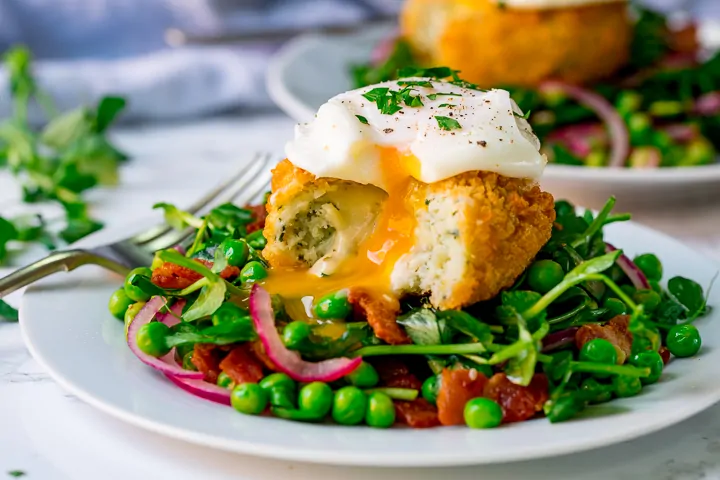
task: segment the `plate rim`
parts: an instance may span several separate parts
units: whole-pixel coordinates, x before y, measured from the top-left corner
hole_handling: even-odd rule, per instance
[[[596,168],[566,165],[548,164],[542,177],[554,180],[589,180],[599,182],[618,182],[628,184],[636,184],[640,182],[681,183],[685,182],[700,183],[712,183],[720,181],[720,160],[715,164],[690,167],[667,167],[655,169],[612,168],[608,167]],[[286,43],[271,57],[265,79],[265,83],[269,96],[277,106],[297,122],[304,122],[314,117],[316,111],[297,96],[293,95],[287,85],[285,72],[290,64],[298,59],[303,53],[323,45],[323,41],[334,36],[310,32],[297,36]],[[370,30],[341,36],[347,38],[363,38],[391,30],[391,25]],[[703,20],[701,25],[715,34],[720,38],[720,21],[711,20]]]
[[[651,424],[644,424],[642,429],[630,428],[610,437],[586,442],[579,447],[571,443],[548,450],[539,444],[531,450],[525,449],[520,454],[510,448],[505,455],[498,455],[490,459],[476,459],[465,453],[454,455],[429,455],[419,458],[410,454],[390,454],[368,459],[368,453],[337,453],[330,458],[320,449],[279,447],[264,443],[258,444],[245,440],[234,439],[200,432],[155,420],[108,403],[82,385],[77,385],[52,365],[35,346],[26,326],[29,322],[25,307],[38,286],[30,286],[22,298],[20,312],[20,325],[23,341],[33,357],[59,386],[93,407],[111,416],[136,427],[193,444],[200,445],[225,451],[267,458],[274,458],[318,464],[358,466],[407,467],[433,467],[462,466],[505,463],[553,457],[582,452],[617,444],[648,435],[684,421],[720,402],[720,390],[714,396],[706,395],[694,410],[685,410],[672,417],[665,416]],[[701,259],[711,264],[713,268],[720,270],[720,263],[672,237],[663,233],[635,222],[628,222],[645,233],[653,235],[692,251]],[[94,234],[83,241],[78,246],[91,244],[94,240],[110,235],[107,231]],[[136,368],[147,368],[138,362]],[[443,427],[448,428],[464,428],[460,427]],[[121,226],[116,228],[119,233]]]

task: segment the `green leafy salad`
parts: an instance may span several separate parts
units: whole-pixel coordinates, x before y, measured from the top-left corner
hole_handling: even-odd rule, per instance
[[[541,142],[550,161],[557,164],[577,166],[646,168],[702,166],[716,163],[720,146],[720,52],[710,53],[700,50],[693,29],[678,33],[671,29],[667,18],[650,10],[636,8],[637,14],[629,62],[615,78],[592,86],[582,87],[549,80],[533,89],[500,85],[496,87],[507,89],[523,111],[529,113],[529,122]],[[377,47],[387,51],[373,54],[380,59],[368,64],[352,66],[351,71],[356,88],[398,78],[396,73],[404,68],[418,66],[408,43],[400,38],[389,45],[387,41]],[[691,48],[678,46],[680,35],[692,35]]]
[[[267,415],[303,422],[331,421],[345,425],[363,424],[383,429],[400,423],[417,428],[463,424],[473,428],[487,428],[544,416],[554,423],[571,419],[591,405],[640,394],[645,386],[661,381],[666,364],[699,354],[702,339],[694,322],[710,312],[703,287],[690,278],[678,276],[664,280],[662,262],[651,252],[630,259],[604,239],[603,229],[609,224],[628,220],[629,215],[612,214],[614,198],[596,215],[589,211],[579,213],[569,202],[557,201],[552,237],[513,286],[491,299],[463,309],[442,311],[431,308],[425,297],[404,298],[397,320],[413,342],[408,345],[388,345],[378,338],[344,289],[305,303],[300,315],[294,302],[268,293],[262,285],[271,272],[262,257],[265,208],[222,205],[201,219],[168,204],[161,204],[169,221],[180,229],[192,224],[198,231],[191,244],[158,252],[152,267],[133,270],[109,301],[110,312],[125,322],[128,345],[141,361],[158,370],[179,387],[205,399],[231,405],[242,414]]]

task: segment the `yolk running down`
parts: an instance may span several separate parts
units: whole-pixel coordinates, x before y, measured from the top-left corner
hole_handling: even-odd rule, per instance
[[[407,197],[413,181],[413,176],[419,176],[419,161],[413,156],[401,153],[394,149],[386,148],[381,150],[381,161],[383,176],[388,196],[376,221],[373,232],[360,244],[357,257],[346,259],[335,274],[325,277],[319,277],[306,270],[293,270],[279,269],[271,271],[264,285],[271,293],[276,293],[289,298],[300,298],[306,296],[317,297],[340,290],[352,287],[360,287],[374,291],[380,294],[390,293],[391,289],[390,279],[395,263],[413,247],[416,223],[414,206],[409,204]]]

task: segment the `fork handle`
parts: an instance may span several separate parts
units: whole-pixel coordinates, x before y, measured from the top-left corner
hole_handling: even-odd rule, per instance
[[[69,272],[80,266],[88,264],[94,264],[123,275],[127,274],[128,270],[125,266],[103,257],[84,250],[67,250],[55,252],[34,263],[19,269],[4,278],[0,278],[0,299],[15,291],[50,275],[62,271]]]

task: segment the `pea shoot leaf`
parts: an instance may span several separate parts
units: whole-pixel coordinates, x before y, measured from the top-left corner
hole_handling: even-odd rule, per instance
[[[567,273],[562,283],[569,283],[577,280],[584,276],[601,273],[613,266],[619,256],[622,252],[620,249],[607,254],[587,260],[575,267],[574,269]]]
[[[191,226],[197,229],[201,228],[203,221],[188,212],[181,210],[172,204],[164,203],[158,203],[153,206],[153,209],[163,209],[166,222],[173,228],[177,230],[182,230],[190,226]]]
[[[460,332],[472,338],[476,341],[481,343],[488,344],[492,343],[494,337],[489,326],[468,313],[461,310],[447,310],[437,312],[438,318],[444,320],[449,328]]]
[[[0,320],[11,322],[17,322],[19,319],[19,315],[18,310],[6,303],[4,300],[0,299]]]
[[[418,308],[411,311],[397,318],[397,323],[403,326],[407,334],[416,345],[439,345],[443,343],[443,337],[437,316],[430,309]]]
[[[704,307],[705,301],[702,287],[695,281],[681,276],[677,276],[669,279],[667,286],[668,292],[683,306],[687,309],[687,312],[695,312],[700,310]]]
[[[252,341],[258,338],[254,329],[252,321],[249,317],[242,317],[237,320],[202,329],[198,329],[194,325],[188,324],[184,324],[182,329],[166,337],[167,346],[174,347],[185,345],[199,343],[203,343],[219,345],[227,345],[240,342]]]

